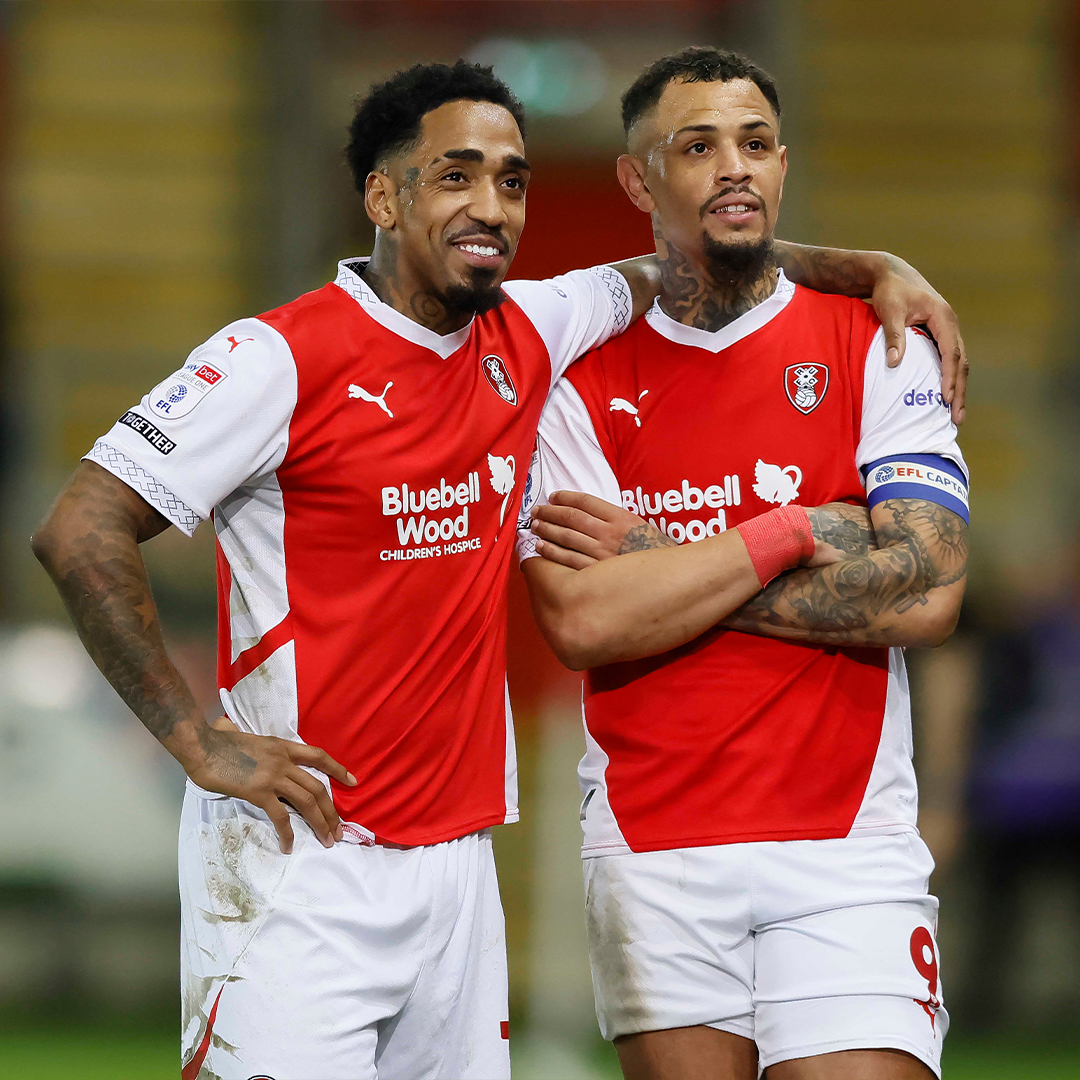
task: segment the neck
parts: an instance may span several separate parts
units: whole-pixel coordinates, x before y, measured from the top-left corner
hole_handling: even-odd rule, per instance
[[[656,248],[661,274],[660,307],[669,317],[686,325],[711,332],[721,329],[771,296],[777,286],[777,270],[775,256],[770,247],[763,262],[748,275],[734,268],[726,275],[721,264],[710,267],[696,263],[654,228]]]
[[[380,300],[408,318],[440,335],[450,334],[464,327],[471,320],[471,313],[453,310],[429,288],[423,288],[401,263],[397,238],[379,229],[371,258],[362,276]]]

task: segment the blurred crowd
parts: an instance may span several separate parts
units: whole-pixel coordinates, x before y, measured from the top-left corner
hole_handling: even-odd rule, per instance
[[[1080,276],[1080,180],[1075,123],[1080,7],[1074,0],[1008,0],[980,7],[918,0],[899,6],[844,0],[663,0],[517,3],[278,0],[263,3],[27,0],[0,4],[0,168],[5,198],[0,221],[0,675],[0,1020],[37,1004],[173,1012],[176,974],[175,821],[182,777],[89,667],[27,545],[27,532],[92,439],[199,341],[236,316],[266,309],[328,279],[337,257],[363,253],[371,238],[339,160],[351,95],[405,63],[469,55],[497,65],[531,110],[529,222],[513,277],[639,254],[649,243],[647,223],[630,211],[613,178],[619,91],[656,54],[699,41],[743,48],[779,76],[786,138],[802,169],[784,197],[784,238],[895,250],[918,265],[957,307],[975,366],[962,447],[972,468],[973,572],[960,627],[946,647],[912,656],[921,829],[938,863],[944,984],[955,1029],[1052,1026],[1059,1034],[1080,1005],[1080,537],[1077,520],[1078,392],[1076,289]],[[553,1027],[592,1031],[581,926],[574,764],[582,740],[575,710],[576,684],[545,651],[516,586],[510,644],[526,819],[498,837],[517,1013]],[[193,545],[167,534],[149,544],[150,571],[180,665],[213,710],[213,541],[204,528]]]

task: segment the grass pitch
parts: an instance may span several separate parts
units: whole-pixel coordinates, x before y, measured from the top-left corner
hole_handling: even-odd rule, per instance
[[[174,1032],[122,1032],[77,1028],[0,1032],[0,1080],[177,1080],[179,1069],[177,1038]],[[944,1080],[1076,1080],[1080,1075],[1080,1046],[995,1037],[985,1039],[949,1040],[945,1043]],[[589,1059],[587,1069],[600,1080],[618,1080],[620,1074],[611,1048],[602,1046]],[[565,1080],[553,1075],[545,1080]]]

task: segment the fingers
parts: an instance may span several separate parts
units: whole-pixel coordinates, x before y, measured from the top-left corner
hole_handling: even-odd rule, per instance
[[[533,531],[536,532],[536,523],[541,522],[571,530],[588,537],[599,538],[609,526],[606,521],[577,506],[549,504],[535,508],[533,515]],[[545,536],[546,539],[558,539],[553,536]]]
[[[953,419],[958,425],[962,423],[965,415],[966,394],[969,366],[964,345],[955,316],[950,307],[943,313],[936,313],[926,322],[938,345],[942,363],[942,385],[941,390],[943,399],[950,404]]]
[[[887,365],[891,368],[896,367],[902,360],[906,346],[906,312],[896,303],[883,303],[878,313],[883,328],[885,339]]]
[[[531,531],[542,540],[588,557],[591,562],[601,556],[603,544],[595,537],[585,534],[575,528],[557,524],[537,518],[533,522]]]
[[[277,832],[279,841],[279,847],[282,853],[287,855],[292,852],[294,841],[294,836],[287,808],[281,803],[277,797],[270,797],[267,801],[256,804],[266,813]]]
[[[348,770],[320,748],[301,743],[288,742],[286,747],[292,761],[315,768],[349,787],[357,785],[357,780]]]
[[[324,786],[319,780],[296,767],[288,777],[283,778],[277,786],[279,797],[285,799],[297,810],[312,829],[324,847],[332,847],[335,841],[340,838],[340,819]]]
[[[589,516],[605,521],[615,520],[618,516],[627,513],[623,508],[594,496],[580,492],[560,490],[552,493],[549,498],[549,503],[561,506],[572,507],[579,509]]]
[[[555,543],[537,540],[536,550],[545,560],[577,570],[584,569],[598,560],[571,549],[565,548]]]
[[[966,395],[970,366],[962,341],[961,340],[959,362],[956,380],[956,387],[951,404],[952,416],[955,423],[959,426],[964,422],[966,415]]]

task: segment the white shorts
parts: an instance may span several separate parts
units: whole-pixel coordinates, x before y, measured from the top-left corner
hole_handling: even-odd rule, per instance
[[[590,956],[599,1023],[604,1037],[703,1024],[755,1040],[761,1070],[781,1061],[850,1049],[893,1048],[913,1054],[940,1076],[940,1053],[949,1018],[943,1006],[935,934],[938,901],[926,892],[933,859],[916,833],[850,839],[748,843],[588,858],[584,863]]]
[[[293,854],[281,855],[273,826],[260,810],[237,799],[204,797],[188,786],[180,827],[180,888],[182,905],[183,1079],[246,1080],[253,1076],[293,1080],[416,1080],[427,1078],[491,1080],[510,1077],[504,925],[488,831],[435,845],[406,849],[340,843],[326,850],[298,815],[291,815],[295,838]]]

